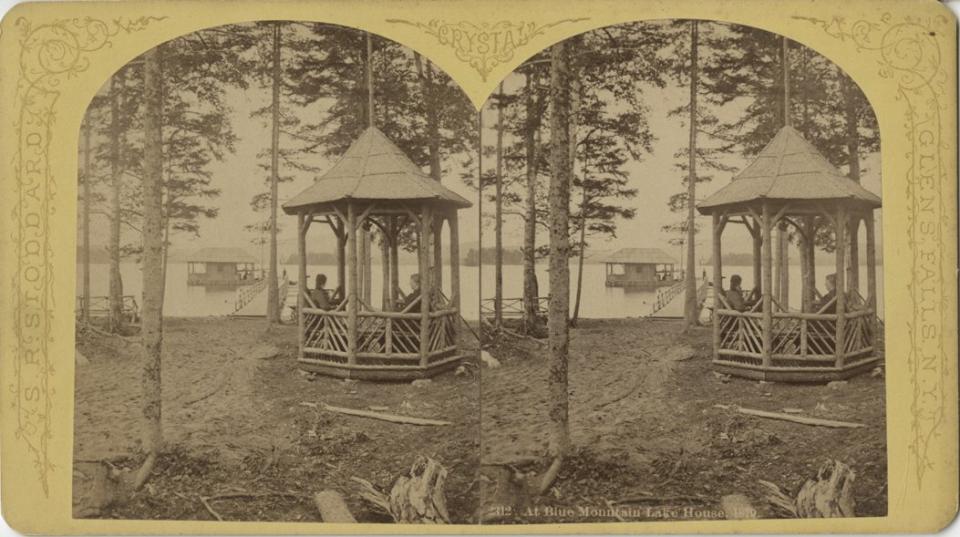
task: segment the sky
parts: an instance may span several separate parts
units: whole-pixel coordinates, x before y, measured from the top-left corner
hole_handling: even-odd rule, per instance
[[[265,189],[266,172],[260,168],[257,154],[269,148],[270,130],[265,118],[251,118],[252,112],[269,104],[269,89],[252,84],[247,90],[229,88],[226,100],[231,109],[231,120],[238,138],[235,152],[212,164],[212,185],[222,192],[212,203],[219,208],[218,218],[201,220],[198,236],[174,234],[171,249],[175,253],[213,246],[242,247],[258,258],[262,248],[255,244],[257,235],[244,227],[266,219],[268,213],[255,213],[250,206],[251,198]],[[669,197],[682,188],[680,172],[675,166],[675,153],[687,144],[688,134],[684,118],[668,116],[668,111],[683,104],[688,97],[688,88],[674,85],[663,89],[651,86],[642,89],[648,108],[648,120],[655,139],[652,152],[626,166],[630,187],[638,189],[641,194],[625,203],[637,209],[635,219],[618,221],[617,238],[591,240],[588,252],[633,247],[659,247],[680,258],[679,247],[669,245],[670,236],[661,229],[664,225],[680,221],[680,215],[671,212],[667,204]],[[447,159],[444,185],[474,202],[474,207],[460,211],[461,249],[464,253],[479,240],[477,193],[463,183],[458,159]],[[321,171],[317,173],[280,171],[295,176],[292,181],[279,185],[280,204],[309,186],[316,178],[333,165],[334,161],[318,155],[310,155],[304,160]],[[296,252],[296,218],[281,213],[278,217],[280,228],[278,248],[282,259]],[[725,233],[725,252],[750,252],[750,244],[747,233],[736,226]],[[879,155],[870,155],[864,162],[865,173],[862,182],[867,189],[880,194]],[[308,236],[308,250],[317,252],[332,251],[333,236],[323,227],[312,230]],[[522,244],[522,223],[518,217],[508,217],[504,223],[504,244],[510,248]],[[728,183],[733,175],[715,172],[713,182],[698,184],[697,198],[701,200]],[[700,216],[700,230],[697,241],[698,258],[709,257],[709,220]],[[492,203],[485,202],[484,245],[493,245]],[[484,143],[492,145],[494,138],[495,111],[487,110],[484,117]],[[725,163],[740,171],[749,161],[735,152],[725,157]],[[106,243],[106,225],[102,220],[94,223],[94,243]],[[722,121],[739,113],[735,104],[717,114]],[[494,158],[484,157],[485,168],[494,169]],[[547,240],[539,229],[538,244]]]

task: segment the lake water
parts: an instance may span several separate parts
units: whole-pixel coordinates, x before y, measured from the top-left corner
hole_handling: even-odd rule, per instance
[[[588,264],[584,268],[581,314],[582,318],[609,318],[634,317],[648,314],[656,299],[656,291],[628,291],[621,288],[609,288],[605,286],[605,265]],[[169,263],[168,268],[164,308],[164,316],[179,317],[212,316],[230,314],[234,309],[237,290],[186,285],[188,268],[185,263]],[[461,266],[461,294],[462,314],[467,319],[476,320],[478,316],[479,267]],[[135,263],[122,263],[121,268],[125,295],[134,295],[140,304],[142,289],[140,265]],[[522,297],[522,266],[510,265],[504,267],[504,298]],[[93,264],[91,268],[91,293],[95,296],[108,295],[108,264]],[[724,268],[725,279],[734,274],[741,274],[744,289],[752,289],[752,266],[729,266]],[[492,264],[482,267],[482,293],[485,298],[492,298],[494,293],[494,272]],[[790,274],[791,304],[796,306],[800,299],[800,266],[791,266]],[[333,288],[337,269],[333,266],[310,266],[307,271],[311,288],[313,276],[325,272]],[[400,265],[400,279],[402,290],[409,291],[408,277],[418,269],[415,265]],[[379,303],[380,289],[380,266],[373,265],[372,292],[375,305]],[[817,265],[818,290],[824,292],[823,277],[835,270],[829,265]],[[540,288],[545,291],[548,287],[549,276],[546,265],[538,265],[537,271]],[[659,313],[663,315],[680,315],[679,299]],[[571,308],[575,297],[576,263],[571,263]],[[289,281],[296,281],[298,269],[295,265],[285,265]],[[866,267],[861,265],[861,294],[865,294],[866,278]],[[449,267],[444,274],[444,292],[449,296]],[[82,267],[77,265],[77,292],[80,292]],[[878,285],[880,312],[882,318],[883,290],[882,285]],[[713,271],[708,265],[699,269],[711,276]],[[878,267],[878,280],[882,281],[882,267]]]

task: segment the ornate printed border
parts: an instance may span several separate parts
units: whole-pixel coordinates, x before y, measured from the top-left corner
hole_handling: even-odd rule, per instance
[[[425,23],[399,19],[387,19],[387,23],[402,24],[412,26],[435,38],[441,44],[454,50],[457,58],[472,67],[485,82],[495,66],[511,61],[517,49],[525,46],[549,29],[563,24],[582,22],[590,19],[585,17],[564,19],[544,24],[532,22],[513,22],[506,20],[495,22],[474,22],[463,20],[452,22],[439,19],[433,19]]]
[[[90,54],[110,46],[112,37],[121,32],[136,32],[165,17],[143,17],[133,20],[116,19],[111,22],[90,18],[59,20],[37,26],[21,16],[15,23],[21,33],[16,96],[14,104],[17,147],[14,163],[14,174],[16,181],[13,242],[17,248],[17,263],[12,282],[14,291],[13,314],[15,340],[14,377],[9,387],[14,396],[12,405],[16,418],[16,438],[22,442],[31,455],[45,495],[49,496],[49,474],[54,468],[48,452],[49,441],[53,434],[51,427],[52,398],[51,377],[56,373],[48,348],[54,337],[52,331],[55,303],[52,287],[54,279],[50,233],[50,217],[56,210],[56,180],[51,171],[50,148],[56,132],[57,102],[63,90],[64,82],[88,70]]]
[[[948,325],[949,298],[944,295],[944,270],[941,250],[943,242],[951,237],[943,228],[943,218],[947,216],[942,189],[946,176],[943,153],[949,146],[941,115],[946,110],[944,101],[948,79],[936,32],[950,22],[944,17],[924,18],[908,16],[898,21],[889,13],[884,13],[878,22],[859,20],[850,24],[838,17],[829,21],[806,17],[793,17],[819,26],[830,36],[854,44],[858,52],[871,54],[878,64],[880,76],[897,84],[897,99],[906,103],[907,113],[904,119],[910,145],[905,155],[910,164],[906,182],[906,198],[909,209],[907,234],[912,255],[912,269],[908,287],[912,305],[908,327],[910,346],[908,361],[912,389],[910,454],[917,487],[921,487],[926,473],[937,469],[936,461],[930,454],[931,442],[941,436],[947,406],[945,385],[949,372],[948,356],[943,345],[943,334],[952,328]]]

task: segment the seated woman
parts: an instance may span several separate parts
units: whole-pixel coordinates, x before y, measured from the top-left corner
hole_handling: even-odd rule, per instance
[[[744,293],[741,287],[742,279],[738,274],[734,274],[730,280],[730,288],[723,294],[732,309],[741,312],[749,310],[757,301],[757,294],[756,290],[750,293],[748,297],[744,298]]]
[[[410,280],[411,292],[407,295],[405,295],[399,306],[399,311],[409,313],[420,313],[420,305],[419,301],[420,297],[420,276],[418,272],[411,275]]]
[[[325,287],[327,278],[323,273],[316,275],[314,289],[310,290],[309,293],[310,298],[316,308],[324,310],[329,310],[334,307],[329,294]]]
[[[827,292],[819,301],[815,303],[813,308],[814,312],[826,314],[836,314],[836,273],[826,275],[825,280],[825,284]]]

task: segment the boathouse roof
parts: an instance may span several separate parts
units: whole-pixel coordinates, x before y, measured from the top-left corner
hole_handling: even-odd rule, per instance
[[[391,141],[378,128],[370,127],[357,138],[335,165],[309,187],[282,205],[286,214],[322,210],[333,203],[346,200],[434,201],[439,204],[461,208],[470,207],[471,203],[460,195],[445,187],[418,167]]]
[[[662,250],[657,248],[625,248],[616,251],[608,255],[601,258],[601,262],[608,264],[677,264],[677,261],[671,256]]]
[[[846,200],[878,208],[881,204],[880,198],[843,174],[821,154],[792,127],[785,125],[747,167],[734,177],[730,183],[697,205],[700,213],[709,214],[718,207],[742,204],[762,200],[790,201],[805,200],[821,201],[832,200]]]
[[[256,258],[240,248],[213,247],[200,249],[192,253],[187,256],[187,262],[198,263],[235,263],[239,264],[252,263],[256,263]]]

